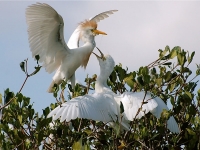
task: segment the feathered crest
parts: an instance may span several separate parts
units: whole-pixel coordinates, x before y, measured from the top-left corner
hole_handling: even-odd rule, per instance
[[[88,26],[90,26],[94,28],[95,30],[97,27],[97,23],[94,21],[90,20],[86,20],[78,24],[83,28],[84,28]]]

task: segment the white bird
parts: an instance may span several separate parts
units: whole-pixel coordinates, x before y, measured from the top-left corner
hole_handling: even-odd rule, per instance
[[[124,129],[129,130],[129,121],[133,121],[134,118],[138,119],[150,112],[159,119],[164,108],[168,110],[167,106],[160,97],[152,98],[151,93],[146,93],[142,91],[140,92],[125,92],[120,95],[115,94],[107,85],[107,80],[109,76],[113,70],[115,63],[113,59],[110,55],[103,56],[102,52],[102,56],[101,58],[95,54],[99,61],[100,69],[100,73],[95,84],[95,93],[77,97],[70,100],[57,107],[49,113],[48,117],[53,117],[53,121],[59,118],[62,123],[64,120],[69,121],[73,119],[79,118],[83,118],[106,122],[115,122],[120,120],[120,103],[121,101],[124,107],[124,111],[121,115],[123,115],[121,124]],[[167,122],[167,126],[170,131],[175,133],[179,133],[179,129],[178,125],[173,116],[171,116]],[[137,116],[138,109],[142,107],[142,108]],[[144,104],[143,102],[149,102]]]
[[[53,92],[52,87],[56,84],[60,84],[63,79],[70,80],[73,88],[74,88],[75,84],[75,72],[77,68],[81,66],[86,68],[89,58],[96,44],[95,43],[94,37],[99,34],[107,35],[104,32],[97,30],[97,22],[106,18],[111,14],[118,10],[112,10],[101,13],[90,19],[85,21],[81,22],[72,35],[69,40],[68,45],[65,43],[63,31],[64,31],[64,22],[61,16],[50,6],[47,4],[37,3],[28,7],[26,11],[26,17],[28,28],[29,42],[33,57],[39,55],[40,57],[39,61],[44,63],[43,65],[48,73],[52,73],[52,72],[56,71],[55,75],[53,76],[53,80],[47,92]],[[83,46],[79,47],[79,42],[81,39],[84,43]]]

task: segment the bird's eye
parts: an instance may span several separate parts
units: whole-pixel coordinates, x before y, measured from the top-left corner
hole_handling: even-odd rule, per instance
[[[91,29],[92,33],[94,30],[95,29]]]

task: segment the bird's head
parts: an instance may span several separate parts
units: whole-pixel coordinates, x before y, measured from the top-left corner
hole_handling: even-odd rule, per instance
[[[115,65],[115,61],[114,60],[109,54],[105,55],[101,52],[99,48],[96,47],[100,53],[101,55],[102,56],[98,56],[96,53],[92,52],[97,58],[99,62],[99,64],[101,68],[102,72],[104,70],[111,73],[113,70]]]
[[[97,23],[95,21],[89,20],[85,20],[85,21],[80,23],[79,27],[80,31],[80,37],[84,42],[84,38],[86,38],[86,39],[92,36],[93,37],[100,34],[104,35],[108,35],[106,33],[101,31],[97,30]]]

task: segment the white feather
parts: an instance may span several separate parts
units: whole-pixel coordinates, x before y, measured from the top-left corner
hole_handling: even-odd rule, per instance
[[[90,95],[80,96],[73,99],[63,104],[59,111],[57,108],[51,112],[48,116],[49,117],[53,116],[54,121],[60,116],[62,121],[67,120],[65,121],[69,121],[72,119],[79,118],[83,118],[90,119],[98,121],[109,122],[111,126],[115,124],[111,122],[119,121],[121,116],[120,111],[120,102],[122,102],[124,109],[123,116],[121,124],[124,129],[129,130],[129,126],[128,122],[134,120],[134,118],[139,119],[146,114],[150,112],[158,118],[160,118],[161,112],[162,114],[163,109],[168,109],[167,105],[158,97],[152,97],[151,93],[148,92],[146,93],[142,91],[140,92],[125,92],[120,95],[115,94],[107,85],[107,79],[113,70],[115,64],[113,59],[110,55],[106,55],[104,60],[98,58],[100,67],[100,73],[95,84],[95,93]],[[180,132],[178,126],[177,122],[175,121],[174,117],[170,117],[167,123],[167,127],[171,132],[178,133]],[[140,108],[142,108],[138,114],[137,113]]]
[[[28,28],[28,36],[30,47],[32,54],[32,56],[39,55],[40,57],[39,61],[42,63],[48,73],[56,72],[53,78],[53,80],[49,87],[48,92],[53,92],[52,87],[56,84],[60,84],[63,79],[70,80],[73,89],[75,85],[75,72],[78,67],[82,66],[86,67],[91,53],[95,46],[94,36],[97,35],[93,32],[96,27],[90,24],[86,24],[88,25],[83,27],[81,23],[74,32],[68,42],[69,48],[66,44],[64,38],[64,22],[61,16],[50,6],[47,4],[37,3],[28,7],[26,11],[26,17]],[[78,43],[81,38],[84,42],[83,46],[79,47]]]
[[[79,25],[72,34],[67,44],[70,49],[77,48],[79,47],[80,33],[80,25]],[[94,21],[97,23],[101,20],[105,19],[106,18],[110,16],[108,15],[114,14],[112,13],[119,11],[117,10],[111,10],[109,11],[103,12],[89,19],[89,20]]]
[[[61,120],[59,121],[63,122],[65,119],[67,122],[73,119],[80,118],[90,119],[100,121],[106,122],[110,122],[113,121],[114,118],[116,122],[116,117],[118,114],[117,108],[117,104],[115,100],[108,95],[104,94],[94,93],[96,94],[81,96],[77,97],[63,104],[62,105],[61,107],[59,106],[49,113],[48,117],[52,117],[53,115],[53,120],[55,120],[61,117]]]
[[[64,40],[63,31],[64,23],[62,18],[53,8],[46,4],[37,3],[28,7],[26,12],[26,16],[28,28],[29,39],[30,47],[32,52],[33,58],[36,54],[40,56],[40,62],[43,62],[43,66],[45,67],[46,71],[50,73],[58,69],[58,68],[61,64],[63,58],[69,53],[69,49],[66,44]]]
[[[119,11],[117,10],[112,10],[104,12],[103,12],[99,14],[92,18],[89,19],[96,22],[100,22],[99,21],[104,19],[108,17],[110,16],[108,15],[114,14],[112,13]]]

